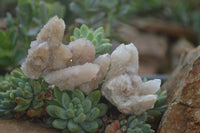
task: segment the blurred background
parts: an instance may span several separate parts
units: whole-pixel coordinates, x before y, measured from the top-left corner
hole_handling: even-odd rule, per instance
[[[56,15],[64,19],[66,26],[66,33],[63,42],[67,44],[74,28],[82,24],[86,24],[87,26],[95,29],[103,25],[106,33],[106,37],[110,39],[113,45],[113,49],[121,43],[129,44],[131,42],[135,44],[139,51],[140,65],[140,69],[139,73],[143,75],[164,74],[170,74],[172,70],[176,67],[181,57],[183,57],[186,53],[199,45],[200,39],[200,0],[118,0],[0,0],[0,73],[2,74],[11,70],[19,66],[24,60],[27,54],[31,41],[35,40],[37,34],[45,23],[53,16]]]

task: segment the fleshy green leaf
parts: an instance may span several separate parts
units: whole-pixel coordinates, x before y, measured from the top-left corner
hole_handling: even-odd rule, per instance
[[[100,110],[99,117],[101,117],[105,115],[108,109],[108,106],[105,104],[101,103],[95,106]]]
[[[55,110],[57,106],[55,105],[48,105],[46,109],[47,112],[51,117],[56,118],[57,118],[57,115],[55,114]]]
[[[88,132],[93,132],[97,131],[98,127],[98,123],[95,121],[87,122],[89,121],[85,122],[84,122],[80,124],[83,129]]]
[[[99,102],[101,95],[100,91],[94,91],[90,93],[87,97],[87,99],[89,99],[92,103],[93,106],[97,105],[98,101]]]
[[[89,99],[85,99],[82,104],[84,111],[84,113],[86,113],[91,109],[92,105],[92,103]]]
[[[73,132],[79,132],[81,129],[78,124],[75,123],[71,120],[69,121],[67,126],[70,131]]]
[[[20,112],[24,111],[29,108],[29,105],[24,105],[26,106],[18,104],[14,109],[15,112]]]
[[[73,96],[73,97],[77,97],[80,101],[83,101],[85,98],[84,94],[82,94],[84,93],[79,90],[77,88],[75,91],[74,89]]]
[[[66,110],[60,107],[56,107],[55,109],[55,113],[58,118],[63,119],[67,119],[68,117],[67,118],[67,114]]]
[[[98,117],[100,113],[100,110],[99,109],[95,107],[96,108],[94,108],[89,112],[86,114],[87,118],[86,116],[86,120],[91,121],[92,121]]]
[[[68,107],[69,101],[70,103],[70,98],[68,94],[67,93],[63,93],[62,98],[62,104],[65,109],[69,108]]]
[[[65,120],[57,119],[53,121],[52,124],[54,128],[59,129],[65,129],[67,126],[67,121]]]

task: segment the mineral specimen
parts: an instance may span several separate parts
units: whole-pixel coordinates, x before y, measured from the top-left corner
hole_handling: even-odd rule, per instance
[[[40,32],[37,37],[37,40],[32,42],[31,47],[28,52],[27,60],[22,64],[22,69],[25,75],[30,78],[37,79],[40,77],[44,77],[45,81],[49,83],[57,86],[61,89],[68,90],[72,90],[76,88],[80,89],[87,94],[97,87],[98,85],[105,76],[110,64],[110,56],[106,54],[100,56],[95,59],[95,47],[92,42],[84,38],[78,39],[72,42],[67,45],[62,44],[62,39],[64,34],[65,26],[64,21],[56,16],[49,20],[49,21]]]
[[[138,70],[138,52],[135,46],[132,44],[127,45],[121,44],[120,46],[116,48],[111,55],[111,67],[105,82],[104,82],[102,90],[102,94],[114,105],[118,108],[119,111],[123,113],[128,114],[138,115],[153,107],[155,102],[158,96],[154,93],[161,88],[160,87],[161,81],[158,79],[156,79],[146,82],[143,83],[141,79],[137,74]]]

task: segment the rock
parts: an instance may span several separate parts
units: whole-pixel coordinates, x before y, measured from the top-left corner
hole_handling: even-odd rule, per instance
[[[119,111],[125,114],[139,115],[140,114],[151,108],[153,108],[154,104],[157,99],[156,91],[160,89],[161,80],[157,79],[151,80],[143,83],[140,76],[138,76],[138,67],[139,69],[138,62],[139,64],[138,57],[138,52],[136,47],[132,44],[126,45],[122,44],[119,46],[112,52],[111,57],[111,63],[110,70],[108,73],[102,88],[102,93],[106,98],[108,100],[114,105],[118,108]]]
[[[136,28],[130,25],[124,24],[120,24],[119,28],[118,28],[117,32],[120,37],[127,42],[133,42],[134,44],[137,48],[139,52],[139,56],[140,64],[139,74],[156,74],[161,67],[165,59],[167,50],[167,39],[165,36],[153,34],[154,33],[145,33],[141,32]]]
[[[175,68],[178,64],[180,59],[187,54],[190,50],[194,49],[194,45],[192,43],[185,39],[179,39],[178,41],[174,43],[170,51],[171,52],[170,56],[171,54],[171,59],[170,59],[172,67],[173,68]]]
[[[57,130],[45,127],[47,125],[36,123],[35,123],[27,121],[11,120],[0,120],[0,132],[3,133],[59,133],[59,131]]]
[[[192,50],[182,59],[180,63],[176,69],[173,73],[171,78],[163,85],[162,89],[166,89],[168,92],[168,97],[167,101],[168,103],[168,107],[162,119],[160,126],[157,133],[199,133],[200,131],[200,86],[200,54],[200,47],[195,48],[197,49]]]
[[[188,39],[189,40],[197,42],[198,38],[197,34],[191,29],[192,28],[187,26],[181,25],[180,24],[180,23],[165,22],[160,20],[161,19],[149,18],[136,18],[138,19],[133,19],[131,22],[131,24],[138,28],[138,29],[151,32],[162,33],[172,37],[183,37]]]
[[[110,64],[110,55],[105,55],[99,56],[96,60],[95,57],[96,52],[94,44],[90,41],[85,38],[81,38],[76,40],[69,43],[69,45],[63,45],[62,40],[64,35],[65,25],[64,21],[56,16],[51,18],[38,34],[36,40],[31,42],[31,47],[28,51],[28,55],[25,61],[22,65],[22,70],[25,76],[33,79],[37,79],[42,76],[48,84],[56,85],[59,89],[66,90],[80,89],[87,94],[99,85],[105,76]]]

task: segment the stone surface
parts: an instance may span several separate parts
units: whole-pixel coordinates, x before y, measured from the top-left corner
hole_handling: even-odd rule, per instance
[[[118,29],[118,36],[119,36],[124,40],[129,43],[132,42],[137,48],[139,52],[139,56],[140,64],[139,74],[146,74],[144,75],[151,74],[156,74],[161,67],[165,60],[166,56],[167,48],[168,48],[167,43],[167,39],[165,36],[153,34],[154,33],[144,33],[140,31],[136,28],[130,25],[125,24],[121,24]]]
[[[200,131],[200,47],[197,47],[197,48],[189,52],[180,62],[180,63],[176,69],[173,73],[171,78],[163,85],[162,89],[166,89],[168,92],[168,108],[165,113],[163,117],[159,128],[158,133],[199,133]]]
[[[171,55],[170,59],[172,67],[173,68],[175,68],[178,64],[180,59],[187,54],[190,50],[194,49],[194,45],[192,43],[185,39],[179,39],[179,40],[175,42],[169,51],[170,51],[170,55]]]
[[[111,63],[110,70],[108,73],[105,81],[102,88],[102,93],[106,98],[108,100],[114,105],[118,108],[119,111],[125,114],[129,114],[138,115],[153,107],[156,100],[157,100],[157,95],[154,93],[161,88],[160,87],[161,81],[158,79],[151,80],[146,82],[142,82],[141,78],[138,74],[138,62],[139,64],[138,57],[138,52],[136,47],[132,44],[126,45],[122,44],[119,46],[112,52],[111,57]]]
[[[31,43],[31,47],[28,52],[28,55],[25,61],[22,65],[22,70],[25,75],[30,78],[37,79],[42,76],[48,84],[56,85],[59,89],[66,90],[72,90],[76,88],[81,90],[87,94],[97,87],[105,76],[110,64],[110,55],[104,55],[100,56],[95,60],[95,47],[92,42],[84,38],[79,39],[71,42],[67,45],[62,44],[63,34],[64,36],[65,25],[64,21],[56,16],[51,18],[38,34],[36,40]]]
[[[0,120],[0,133],[59,133],[59,131],[54,129],[48,128],[43,124],[35,123],[27,121],[11,120]]]

